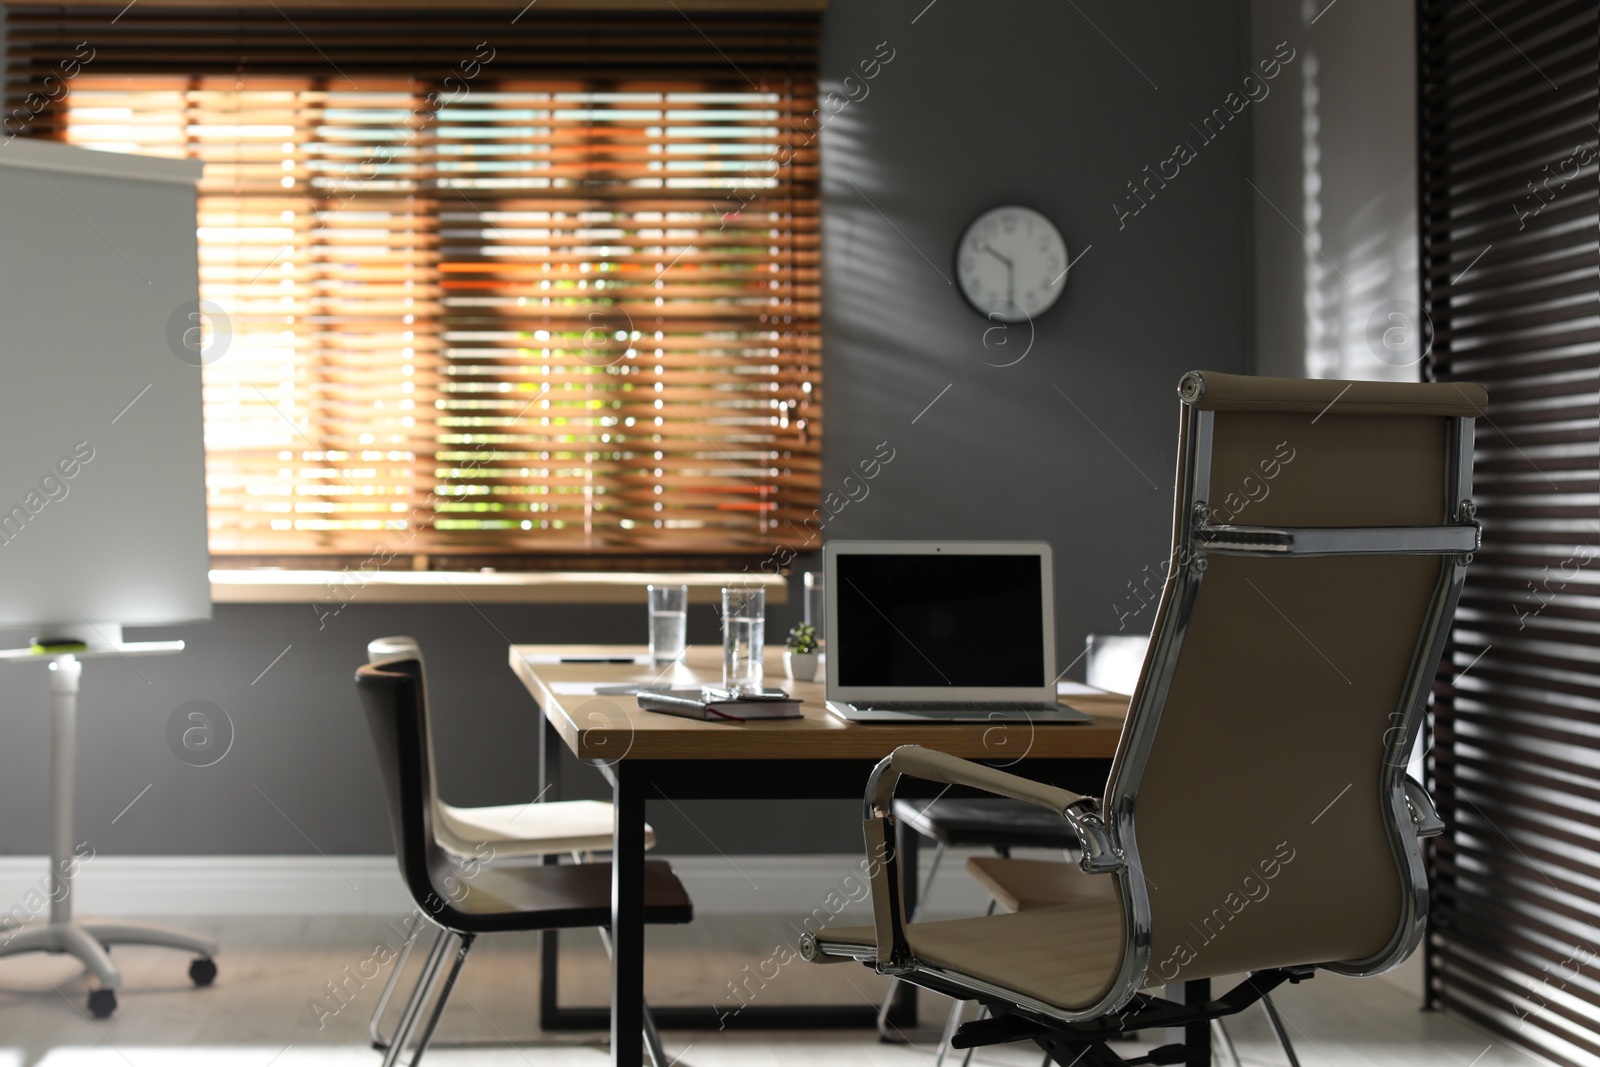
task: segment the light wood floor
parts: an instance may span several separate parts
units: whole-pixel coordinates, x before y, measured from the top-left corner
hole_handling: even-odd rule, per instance
[[[352,981],[350,1003],[337,1013],[317,1012],[309,1003],[327,996],[325,984],[360,970],[381,940],[395,943],[395,930],[378,918],[271,918],[196,919],[187,925],[218,937],[223,945],[217,985],[200,991],[189,986],[185,957],[155,949],[118,949],[125,981],[116,1015],[105,1021],[88,1019],[83,999],[89,984],[72,961],[55,956],[0,960],[0,1067],[305,1067],[312,1064],[377,1066],[378,1054],[367,1047],[366,1023],[386,973],[361,989]],[[1453,1018],[1418,1011],[1415,992],[1394,978],[1355,980],[1323,975],[1278,995],[1305,1067],[1526,1067],[1537,1061]],[[518,934],[482,938],[465,968],[457,997],[441,1026],[441,1041],[465,1039],[492,1043],[479,1049],[436,1048],[426,1059],[436,1067],[604,1067],[608,1060],[599,1035],[540,1035],[535,1028],[536,939]],[[778,918],[710,916],[688,927],[652,929],[646,982],[651,1003],[735,1006],[726,986],[767,961],[788,930]],[[935,1033],[930,1029],[911,1045],[884,1045],[867,1032],[666,1033],[667,1051],[686,1067],[933,1067]],[[761,1002],[876,1002],[883,981],[862,968],[846,965],[816,967],[795,959],[757,994]],[[568,934],[563,953],[563,1003],[603,1003],[608,966],[593,932]],[[1247,1067],[1285,1064],[1258,1010],[1229,1023]],[[1041,1057],[1028,1046],[981,1049],[973,1062],[990,1067],[1033,1067]],[[948,1002],[929,996],[924,1021],[936,1025]]]

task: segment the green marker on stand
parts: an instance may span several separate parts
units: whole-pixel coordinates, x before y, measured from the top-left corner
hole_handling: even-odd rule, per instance
[[[87,643],[81,640],[69,637],[34,637],[29,648],[34,655],[47,655],[73,653],[86,651],[88,647]]]

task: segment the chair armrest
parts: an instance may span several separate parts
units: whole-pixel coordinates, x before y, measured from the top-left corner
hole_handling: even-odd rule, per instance
[[[1081,869],[1088,873],[1113,873],[1126,865],[1099,814],[1097,800],[930,749],[903,745],[879,762],[869,778],[864,799],[864,835],[870,861],[873,908],[878,951],[877,962],[879,973],[894,974],[909,969],[910,951],[905,939],[900,874],[893,844],[893,793],[901,775],[953,785],[965,786],[1043,807],[1062,816],[1076,832],[1082,846]]]
[[[896,749],[876,766],[868,782],[865,801],[867,819],[890,817],[895,786],[902,774],[950,785],[961,785],[1037,805],[1064,817],[1078,834],[1084,855],[1080,865],[1086,873],[1111,873],[1124,865],[1098,813],[1098,800],[923,747],[907,745]]]
[[[951,785],[962,785],[1033,804],[1061,813],[1073,804],[1086,798],[1074,793],[920,746],[906,745],[895,749],[875,770],[869,783],[867,802],[887,812],[898,776],[905,775]]]
[[[1424,786],[1408,775],[1403,778],[1403,788],[1417,837],[1422,838],[1437,836],[1443,833],[1446,827]]]

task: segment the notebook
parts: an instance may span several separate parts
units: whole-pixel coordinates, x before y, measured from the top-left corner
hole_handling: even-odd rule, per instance
[[[740,701],[725,700],[709,701],[703,699],[701,688],[689,689],[657,690],[642,689],[635,695],[640,707],[645,710],[693,719],[736,722],[802,718],[799,698],[782,700]]]

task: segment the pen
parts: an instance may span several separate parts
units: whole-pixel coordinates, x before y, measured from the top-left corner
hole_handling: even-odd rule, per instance
[[[564,664],[573,663],[618,664],[633,664],[637,661],[634,657],[562,657],[560,662]]]

